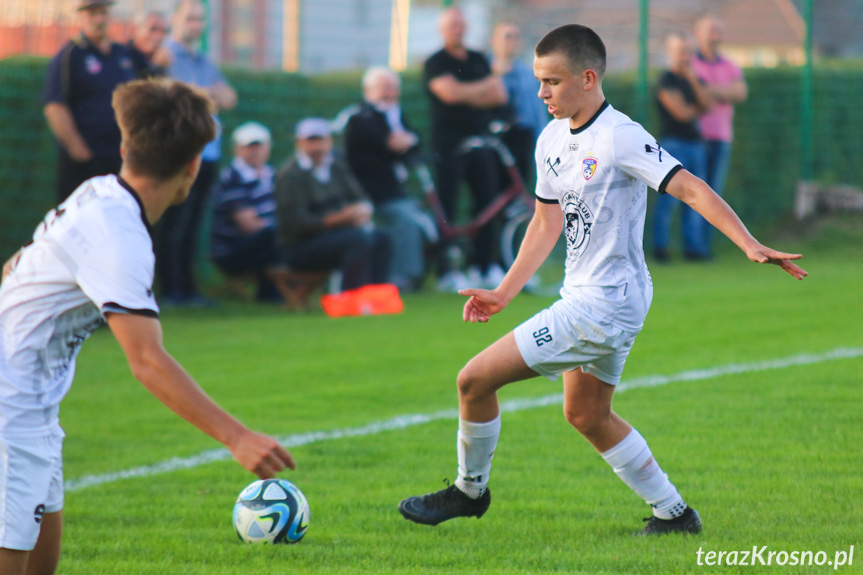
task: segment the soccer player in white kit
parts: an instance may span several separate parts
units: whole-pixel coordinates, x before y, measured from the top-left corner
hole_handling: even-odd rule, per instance
[[[0,574],[53,573],[59,561],[64,493],[61,449],[64,435],[59,423],[59,405],[73,381],[76,357],[84,340],[106,321],[124,351],[134,376],[158,399],[182,417],[225,445],[242,466],[264,479],[287,467],[296,468],[292,456],[270,437],[249,430],[214,403],[163,347],[157,305],[152,293],[155,258],[149,229],[169,207],[185,200],[197,174],[204,145],[216,135],[208,96],[182,83],[166,80],[133,82],[116,89],[112,101],[122,133],[123,165],[120,174],[89,179],[39,225],[31,242],[4,265],[0,297]]]
[[[496,391],[507,384],[541,375],[553,380],[563,374],[565,419],[593,445],[620,478],[652,507],[653,515],[641,533],[650,535],[674,532],[697,533],[703,528],[697,512],[689,507],[654,458],[643,437],[611,409],[612,397],[630,350],[649,310],[653,285],[644,258],[642,242],[648,186],[684,201],[732,240],[754,262],[776,264],[799,280],[808,274],[792,262],[801,255],[781,253],[760,244],[748,231],[729,206],[702,181],[689,173],[638,124],[606,103],[601,84],[606,62],[605,47],[595,31],[580,25],[566,25],[549,32],[535,48],[534,72],[540,83],[539,95],[554,117],[538,140],[535,156],[538,174],[536,210],[514,264],[495,290],[467,289],[458,292],[469,297],[463,312],[464,321],[485,322],[508,305],[548,256],[564,229],[567,246],[566,272],[560,300],[516,328],[470,360],[457,377],[460,416],[457,440],[458,471],[455,483],[441,491],[405,499],[398,505],[403,517],[430,526],[459,516],[482,516],[490,506],[489,474],[502,423]]]

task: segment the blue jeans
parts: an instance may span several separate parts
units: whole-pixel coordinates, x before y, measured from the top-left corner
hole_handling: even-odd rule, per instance
[[[388,234],[392,245],[391,281],[404,291],[410,291],[416,288],[426,272],[426,260],[425,256],[426,246],[437,242],[437,229],[434,220],[426,214],[414,199],[405,197],[388,201],[375,207],[375,221],[380,230]]]
[[[683,242],[683,250],[686,255],[701,257],[709,255],[704,240],[704,229],[709,226],[702,216],[668,193],[660,194],[655,205],[654,220],[654,251],[667,251],[669,246],[671,221],[675,206],[679,204],[681,213],[681,230]],[[702,141],[693,141],[669,137],[663,139],[661,143],[662,147],[682,164],[684,168],[696,176],[703,179],[705,172],[705,149]]]
[[[731,152],[731,142],[716,140],[705,140],[706,157],[705,180],[718,195],[722,196],[730,162]],[[713,226],[706,224],[704,230],[704,245],[708,252],[710,251],[713,232]]]
[[[299,271],[319,271],[340,270],[343,274],[341,290],[353,289],[369,284],[388,283],[392,245],[389,236],[381,231],[355,227],[341,227],[324,231],[318,234],[305,239],[294,245],[283,249],[283,255],[289,267]]]
[[[275,285],[267,278],[265,273],[268,268],[276,267],[283,263],[283,259],[276,245],[276,236],[274,228],[264,228],[250,235],[238,238],[230,253],[212,257],[215,264],[227,275],[239,275],[251,272],[257,273],[258,287],[256,297],[259,301],[280,301],[282,297]]]

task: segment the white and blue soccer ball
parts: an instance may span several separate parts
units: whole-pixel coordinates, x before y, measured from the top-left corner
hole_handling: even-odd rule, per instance
[[[288,544],[299,542],[305,535],[310,523],[310,511],[307,499],[300,489],[290,481],[283,479],[269,479],[252,481],[239,495],[233,510],[233,523],[237,534],[242,541],[249,543],[277,544],[281,543]]]

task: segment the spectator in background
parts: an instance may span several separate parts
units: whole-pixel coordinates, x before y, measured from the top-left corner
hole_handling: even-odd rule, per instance
[[[80,26],[80,34],[68,42],[49,63],[43,96],[44,112],[48,124],[58,143],[58,178],[57,201],[62,202],[84,181],[94,176],[118,173],[121,165],[120,146],[121,135],[111,107],[111,98],[115,87],[136,78],[131,54],[125,46],[112,42],[109,37],[110,7],[115,2],[108,0],[80,0],[77,4],[77,14]]]
[[[345,161],[335,158],[330,127],[327,121],[320,118],[307,118],[298,123],[295,134],[297,152],[277,172],[275,187],[277,210],[278,244],[289,267],[294,270],[313,272],[337,270],[342,273],[342,290],[354,289],[369,284],[388,283],[389,277],[391,246],[388,234],[373,229],[371,222],[374,209],[371,202]]]
[[[198,252],[198,241],[204,210],[212,187],[217,175],[220,156],[221,138],[218,132],[216,138],[205,147],[198,177],[186,202],[167,211],[157,232],[157,256],[158,274],[164,303],[168,305],[200,307],[211,305],[208,299],[200,294],[193,274]],[[197,49],[206,27],[205,8],[199,0],[181,0],[178,4],[172,19],[172,35],[166,46],[171,55],[168,76],[196,86],[205,90],[219,110],[229,110],[235,107],[237,100],[236,92],[226,81],[213,61]]]
[[[349,119],[345,129],[346,152],[349,166],[374,204],[376,224],[390,236],[393,252],[390,281],[406,292],[415,291],[420,287],[425,273],[425,245],[437,241],[437,232],[433,221],[413,198],[408,197],[405,189],[411,157],[419,148],[419,138],[409,127],[399,104],[401,85],[399,76],[389,68],[374,67],[367,70],[362,79],[364,99]]]
[[[271,133],[264,125],[248,121],[233,132],[234,158],[231,164],[222,171],[214,202],[210,250],[213,261],[228,276],[256,273],[258,281],[257,301],[284,301],[292,308],[302,308],[306,304],[290,286],[287,269],[276,245],[276,206],[274,192],[274,169],[268,164],[271,148]]]
[[[703,83],[714,104],[712,109],[700,117],[701,135],[705,143],[706,157],[705,180],[718,194],[722,195],[730,160],[733,134],[733,123],[734,105],[744,102],[748,95],[748,89],[741,69],[720,54],[719,49],[724,39],[725,25],[721,20],[711,16],[704,16],[696,22],[695,30],[698,52],[693,64],[696,75]],[[704,244],[710,252],[713,228],[709,225],[704,225]]]
[[[509,126],[501,138],[514,156],[520,174],[527,186],[535,177],[534,151],[536,142],[542,131],[551,119],[544,104],[538,97],[539,83],[534,75],[533,68],[518,59],[523,49],[522,35],[518,24],[512,21],[501,21],[495,27],[492,34],[491,45],[493,56],[491,67],[494,73],[502,78],[508,94],[508,104],[504,110],[504,119]]]
[[[431,143],[437,175],[436,185],[443,209],[450,222],[457,214],[458,194],[462,181],[466,180],[472,196],[472,213],[477,214],[501,192],[499,160],[491,149],[481,148],[466,151],[460,148],[469,137],[489,134],[489,125],[494,118],[493,110],[507,104],[507,93],[501,78],[492,74],[489,62],[483,54],[466,48],[463,41],[466,30],[465,18],[458,8],[447,8],[439,19],[439,30],[443,40],[443,48],[429,57],[424,65],[423,79],[430,99],[431,127]],[[473,241],[473,265],[482,285],[497,285],[504,272],[496,262],[497,227],[494,221],[479,231]],[[438,290],[455,291],[469,286],[468,278],[451,264],[449,245],[442,241],[438,266]]]
[[[692,65],[694,43],[690,37],[674,33],[667,36],[666,45],[669,68],[660,76],[656,93],[660,122],[660,142],[656,149],[648,152],[662,154],[659,144],[671,155],[679,160],[686,169],[698,178],[703,178],[705,169],[705,153],[698,126],[698,117],[712,107],[712,101],[705,88],[697,78]],[[676,205],[680,205],[684,257],[689,260],[706,260],[710,256],[704,243],[703,230],[707,223],[698,213],[669,194],[660,194],[655,204],[654,223],[654,256],[659,261],[669,261],[670,228],[673,210]]]
[[[134,27],[133,34],[127,45],[133,55],[137,78],[161,77],[165,76],[171,61],[170,54],[167,49],[163,48],[163,42],[168,29],[168,23],[162,12],[155,10],[151,10],[137,13],[134,19]]]

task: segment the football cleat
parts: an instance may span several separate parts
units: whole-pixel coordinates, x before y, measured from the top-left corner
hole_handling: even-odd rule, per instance
[[[643,520],[648,523],[640,533],[642,535],[662,535],[672,533],[687,533],[696,534],[702,531],[702,525],[698,512],[689,506],[683,513],[683,514],[673,519],[661,519],[654,516]]]
[[[478,499],[472,499],[461,491],[453,484],[442,490],[424,495],[411,497],[403,500],[399,503],[399,512],[407,519],[416,523],[433,526],[445,521],[458,517],[481,517],[489,507],[491,499],[490,491],[488,487]]]

